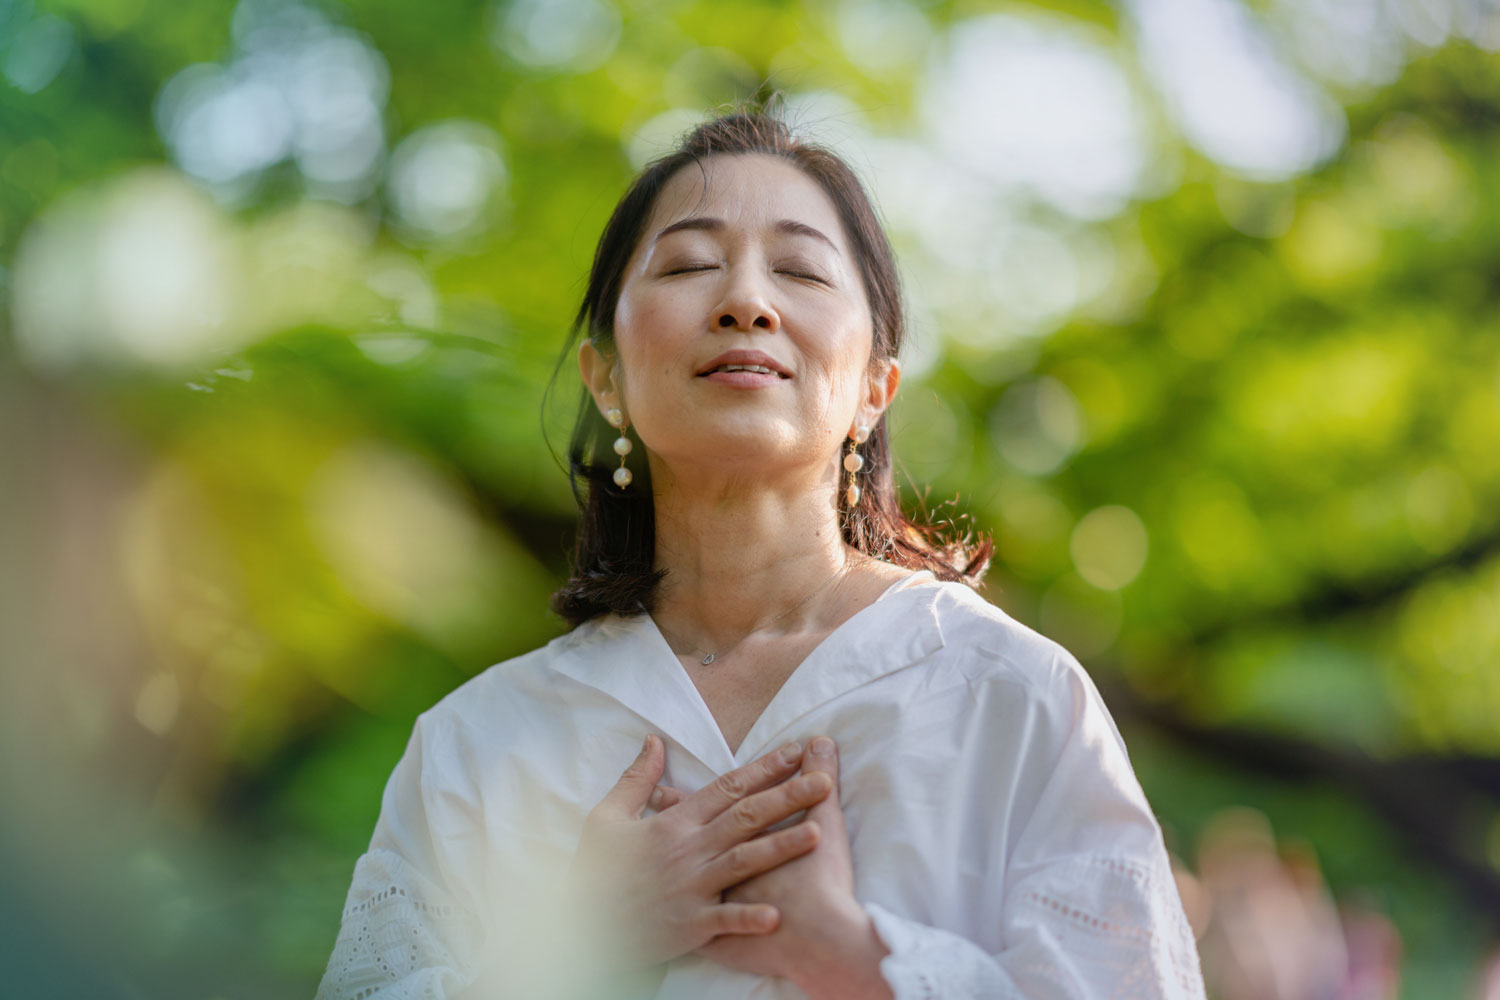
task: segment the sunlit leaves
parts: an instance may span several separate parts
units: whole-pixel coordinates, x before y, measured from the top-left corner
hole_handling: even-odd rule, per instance
[[[912,327],[902,394],[889,418],[905,500],[972,516],[997,542],[990,597],[1081,656],[1100,678],[1132,685],[1185,719],[1384,753],[1497,752],[1495,550],[1500,529],[1500,326],[1495,319],[1500,193],[1494,22],[1459,4],[1284,4],[1045,3],[993,12],[890,0],[636,4],[602,0],[435,5],[368,0],[343,8],[247,0],[233,9],[139,0],[0,3],[0,186],[0,281],[19,368],[43,403],[15,404],[23,436],[69,405],[116,433],[131,474],[105,480],[73,445],[36,444],[72,495],[112,512],[88,582],[118,576],[144,650],[62,685],[55,729],[89,753],[125,733],[146,748],[150,800],[208,821],[261,807],[301,840],[275,878],[326,881],[318,898],[278,891],[261,959],[314,976],[346,876],[317,851],[357,851],[409,719],[467,676],[560,630],[544,604],[564,565],[573,503],[558,462],[576,389],[567,357],[546,414],[542,406],[600,229],[629,175],[713,107],[781,86],[794,123],[847,154],[875,193],[901,258]],[[1161,814],[1191,832],[1202,801],[1256,798],[1293,829],[1338,831],[1330,879],[1358,886],[1391,855],[1378,826],[1190,759],[1147,751],[1144,773]],[[144,849],[128,876],[162,905],[146,943],[169,952],[200,940],[180,873]],[[1392,875],[1393,910],[1418,909],[1432,889]],[[58,555],[59,592],[90,594]],[[1407,912],[1412,949],[1436,947]],[[60,521],[21,533],[79,538]]]

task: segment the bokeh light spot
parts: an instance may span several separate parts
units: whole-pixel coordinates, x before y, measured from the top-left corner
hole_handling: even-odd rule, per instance
[[[1423,470],[1409,481],[1405,504],[1407,523],[1413,538],[1422,548],[1434,554],[1450,550],[1467,536],[1474,514],[1472,497],[1466,481],[1447,465],[1434,464]]]
[[[1045,376],[1019,383],[1006,390],[991,415],[991,430],[996,446],[1003,457],[1018,470],[1034,476],[1053,474],[1068,461],[1082,443],[1085,428],[1078,404],[1065,385],[1055,378]]]
[[[56,206],[24,234],[17,252],[14,317],[16,338],[23,355],[40,369],[57,369],[85,360],[133,360],[172,365],[189,361],[228,341],[226,322],[237,279],[235,236],[212,203],[168,171],[150,170],[127,176],[100,192],[86,192]]]
[[[1104,590],[1119,590],[1134,580],[1145,565],[1148,549],[1148,535],[1144,525],[1134,511],[1125,506],[1110,505],[1095,509],[1079,520],[1071,535],[1070,550],[1078,575],[1092,585]]]
[[[1155,79],[1184,137],[1205,155],[1230,168],[1259,179],[1278,180],[1307,171],[1331,156],[1343,142],[1346,127],[1340,106],[1284,61],[1252,13],[1235,0],[1132,0],[1128,5],[1137,29],[1144,64]]]
[[[915,7],[904,0],[845,0],[839,7],[837,22],[838,36],[844,51],[854,63],[870,73],[887,73],[920,65],[927,55],[931,42],[931,29],[926,17]]]
[[[198,64],[182,70],[161,88],[155,107],[156,126],[182,169],[211,186],[217,195],[234,201],[252,193],[262,172],[290,157],[307,179],[312,194],[346,202],[360,199],[372,191],[385,151],[383,112],[389,89],[389,72],[384,57],[361,34],[330,24],[322,14],[297,2],[272,3],[244,0],[235,11],[236,52],[225,64]]]
[[[181,690],[176,677],[166,672],[159,672],[152,675],[140,689],[135,702],[134,713],[136,720],[149,731],[158,736],[165,736],[175,723],[181,704]]]
[[[0,50],[0,72],[15,89],[28,94],[37,93],[54,80],[66,64],[74,49],[74,29],[70,23],[54,15],[43,14],[21,27],[11,38],[8,45]]]
[[[1064,211],[1086,218],[1104,218],[1118,213],[1142,185],[1149,158],[1149,137],[1129,80],[1107,42],[1074,23],[1050,19],[995,15],[957,23],[951,30],[946,61],[934,66],[923,86],[922,107],[940,154],[1001,186],[1029,194]]]
[[[1120,634],[1123,620],[1123,605],[1120,597],[1115,591],[1101,590],[1089,585],[1072,574],[1067,574],[1047,589],[1041,600],[1039,613],[1041,630],[1047,635],[1053,637],[1079,659],[1085,660],[1108,651]]]
[[[498,192],[503,188],[507,174],[498,137],[488,128],[475,122],[456,120],[426,125],[403,140],[391,156],[387,187],[397,224],[406,235],[421,241],[445,241],[474,235],[484,230],[495,214]]]
[[[1204,583],[1215,589],[1227,590],[1243,583],[1260,569],[1266,548],[1265,536],[1258,517],[1237,485],[1230,480],[1207,476],[1185,478],[1176,488],[1174,519],[1177,539]]]
[[[490,40],[502,51],[523,65],[540,68],[565,70],[576,73],[586,72],[602,64],[614,50],[620,36],[621,20],[618,10],[605,0],[517,0],[508,4],[496,4]]]

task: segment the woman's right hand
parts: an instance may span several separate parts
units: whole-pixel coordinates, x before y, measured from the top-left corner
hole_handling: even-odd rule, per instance
[[[570,890],[593,926],[614,937],[613,950],[631,965],[648,966],[691,952],[720,934],[769,934],[778,926],[779,912],[771,905],[722,902],[722,891],[810,851],[818,841],[817,825],[804,822],[762,836],[768,828],[824,799],[834,786],[827,774],[814,772],[787,780],[799,771],[803,749],[792,743],[722,776],[688,797],[657,785],[665,769],[665,748],[659,737],[649,735],[639,756],[587,818],[570,874]],[[665,809],[642,819],[648,805]]]

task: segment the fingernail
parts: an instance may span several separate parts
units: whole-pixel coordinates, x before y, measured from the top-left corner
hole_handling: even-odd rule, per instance
[[[646,755],[649,751],[651,746],[651,736],[648,734],[645,738],[641,751],[642,756]]]
[[[821,756],[831,755],[834,750],[834,743],[829,737],[819,737],[811,743],[811,750],[813,754]]]
[[[779,756],[784,763],[789,765],[797,762],[801,756],[802,750],[801,746],[797,742],[793,742],[782,747],[779,752]]]

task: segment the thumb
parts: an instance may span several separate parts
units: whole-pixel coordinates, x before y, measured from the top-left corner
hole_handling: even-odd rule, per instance
[[[652,734],[648,734],[640,752],[604,799],[610,810],[618,815],[636,818],[643,812],[665,769],[665,753],[659,738]]]

